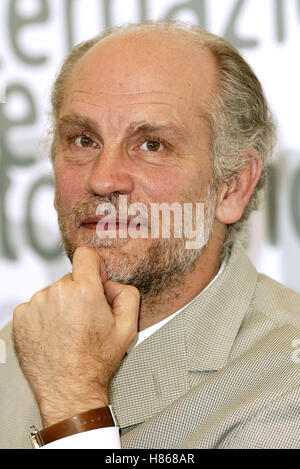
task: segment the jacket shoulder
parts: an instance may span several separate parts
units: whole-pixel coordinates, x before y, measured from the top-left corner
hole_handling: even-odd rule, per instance
[[[277,326],[281,326],[285,324],[291,324],[300,330],[300,294],[269,277],[263,274],[258,274],[257,284],[252,303],[254,311],[258,311],[265,315],[265,316]]]

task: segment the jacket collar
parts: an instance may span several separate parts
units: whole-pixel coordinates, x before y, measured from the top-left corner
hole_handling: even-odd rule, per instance
[[[122,362],[111,383],[110,392],[110,400],[121,428],[138,424],[149,418],[185,393],[190,390],[189,371],[205,372],[218,370],[225,366],[228,361],[231,349],[245,315],[248,311],[256,287],[257,273],[240,244],[233,245],[230,258],[222,274],[187,307],[160,329],[135,348]]]

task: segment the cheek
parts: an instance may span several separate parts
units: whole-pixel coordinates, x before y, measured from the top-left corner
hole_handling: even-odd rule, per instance
[[[166,171],[162,170],[152,173],[150,177],[146,177],[140,181],[140,187],[143,187],[143,193],[146,194],[147,199],[154,202],[164,202],[170,204],[174,202],[181,202],[184,196],[192,197],[192,195],[197,196],[202,184],[204,189],[206,187],[205,182],[205,178],[203,177],[199,179],[199,175],[195,170],[187,171],[175,168]]]
[[[179,176],[176,171],[167,171],[159,170],[147,174],[147,176],[140,179],[139,185],[142,189],[142,193],[144,193],[149,201],[156,202],[164,202],[169,203],[175,200],[180,192],[180,181]]]
[[[60,204],[64,206],[67,209],[73,207],[75,201],[82,197],[83,192],[84,194],[85,180],[84,175],[79,172],[78,169],[74,171],[69,168],[59,166],[55,169],[56,191],[57,195],[59,199]]]

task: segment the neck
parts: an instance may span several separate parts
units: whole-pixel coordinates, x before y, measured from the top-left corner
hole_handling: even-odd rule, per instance
[[[218,233],[216,229],[208,244],[189,270],[180,277],[180,282],[172,283],[156,296],[149,297],[145,296],[141,298],[141,303],[139,319],[139,331],[143,330],[173,314],[191,301],[211,282],[218,272],[221,263],[222,247],[224,239],[223,233]]]

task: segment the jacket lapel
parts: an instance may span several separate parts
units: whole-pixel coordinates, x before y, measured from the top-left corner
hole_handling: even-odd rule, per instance
[[[189,379],[187,363],[185,337],[181,332],[184,326],[183,315],[179,315],[172,320],[172,327],[163,327],[137,347],[126,357],[114,377],[111,384],[110,400],[117,416],[118,422],[122,428],[142,422],[189,390]]]
[[[212,285],[199,296],[186,308],[155,333],[135,348],[122,362],[111,383],[110,393],[111,403],[115,411],[120,427],[123,428],[139,424],[149,418],[186,393],[191,389],[191,372],[197,372],[204,377],[209,372],[221,369],[228,362],[231,349],[245,315],[249,310],[257,280],[257,272],[239,244],[233,248],[229,261],[222,274],[214,281]]]

